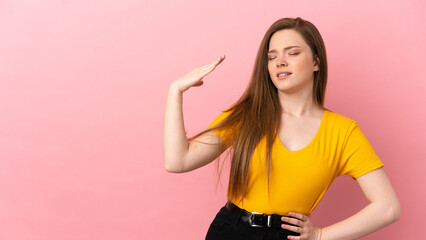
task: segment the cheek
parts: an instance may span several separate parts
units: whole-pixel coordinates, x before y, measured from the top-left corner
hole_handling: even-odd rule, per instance
[[[313,71],[314,67],[314,66],[313,62],[309,59],[301,59],[298,63],[294,65],[297,70],[303,72],[309,73]]]

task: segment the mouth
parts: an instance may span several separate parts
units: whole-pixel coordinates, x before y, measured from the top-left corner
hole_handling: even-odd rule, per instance
[[[293,73],[289,72],[286,72],[286,71],[284,72],[278,72],[276,75],[278,79],[283,79],[291,75]]]

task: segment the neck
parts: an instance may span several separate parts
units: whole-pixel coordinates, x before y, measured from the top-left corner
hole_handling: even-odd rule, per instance
[[[291,93],[278,91],[278,94],[280,101],[282,109],[282,114],[286,115],[297,116],[312,115],[319,111],[323,109],[321,106],[314,101],[311,88],[305,88],[304,90]]]

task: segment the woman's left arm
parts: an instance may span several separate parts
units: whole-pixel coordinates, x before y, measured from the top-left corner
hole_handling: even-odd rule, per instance
[[[296,230],[302,235],[289,237],[289,239],[304,239],[317,240],[315,239],[327,240],[358,239],[390,224],[400,219],[400,204],[395,192],[386,174],[381,167],[357,178],[357,181],[366,197],[370,203],[359,212],[348,218],[335,224],[320,229],[315,227],[308,216],[296,213],[291,213],[290,216],[294,216],[301,220],[292,222],[300,227],[291,227],[289,224],[282,227],[293,231]],[[288,222],[293,223],[287,218],[283,218]]]

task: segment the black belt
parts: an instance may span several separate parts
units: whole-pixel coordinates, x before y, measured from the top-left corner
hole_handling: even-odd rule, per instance
[[[234,204],[232,202],[228,201],[225,206],[228,210],[235,214],[239,214],[241,212],[240,220],[245,223],[253,227],[279,228],[281,228],[281,224],[283,224],[282,220],[281,222],[282,215],[277,215],[275,214],[271,215],[267,215],[263,213],[251,212],[249,212],[245,210],[240,208]],[[295,226],[295,225],[286,222],[285,224],[287,224]]]

